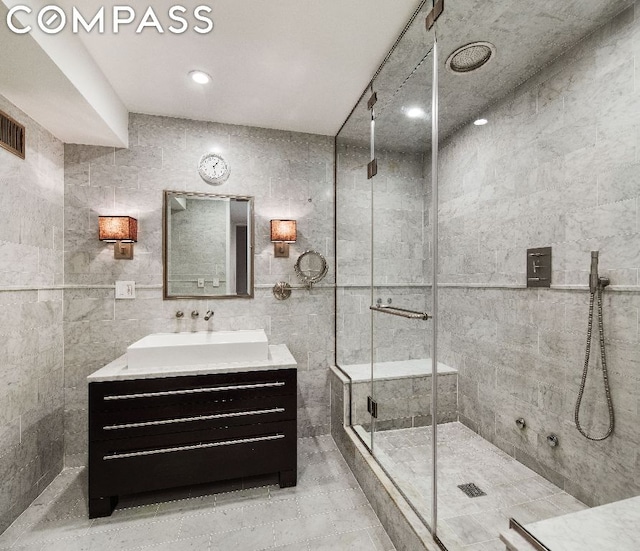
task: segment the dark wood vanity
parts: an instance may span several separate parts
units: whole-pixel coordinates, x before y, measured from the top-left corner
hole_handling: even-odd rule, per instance
[[[120,495],[279,472],[279,487],[295,486],[297,480],[296,435],[296,368],[284,368],[228,373],[176,375],[89,382],[89,518],[111,515]]]

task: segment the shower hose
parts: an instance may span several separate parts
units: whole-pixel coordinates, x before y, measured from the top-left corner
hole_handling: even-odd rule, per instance
[[[579,412],[585,388],[588,372],[591,346],[594,308],[595,292],[590,292],[590,299],[587,338],[585,360],[580,387],[576,403],[574,416],[576,427],[581,434],[586,438],[593,441],[601,441],[606,439],[612,434],[614,427],[614,413],[608,377],[605,349],[602,306],[602,298],[603,286],[599,284],[597,288],[598,304],[598,324],[600,351],[605,392],[609,416],[609,426],[607,431],[602,437],[591,436],[582,428],[579,418]]]

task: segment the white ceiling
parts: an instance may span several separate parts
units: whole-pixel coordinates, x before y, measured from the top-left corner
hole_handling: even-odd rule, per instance
[[[205,36],[192,31],[179,35],[147,29],[140,34],[134,32],[148,5],[152,5],[165,29],[171,24],[167,15],[176,0],[158,0],[148,3],[129,2],[138,12],[134,23],[113,34],[111,30],[111,6],[128,5],[120,0],[57,0],[69,15],[74,5],[89,19],[104,5],[107,9],[107,32],[14,35],[3,24],[8,6],[26,3],[22,0],[0,0],[0,92],[64,142],[127,146],[127,111],[329,135],[335,135],[420,1],[412,0],[210,0],[214,30]],[[474,39],[493,41],[499,50],[494,61],[472,78],[463,78],[467,86],[443,72],[441,87],[442,130],[445,134],[494,101],[632,1],[620,0],[545,0],[520,5],[509,0],[449,0],[437,27],[443,55]],[[426,33],[423,14],[418,17],[376,82],[379,95],[394,91],[425,54],[433,33]],[[191,82],[187,73],[195,68],[211,74],[213,82],[205,87]],[[404,144],[410,136],[402,124],[390,117],[389,132],[397,131],[396,142]],[[421,96],[430,85],[414,77],[415,86],[406,85],[405,95],[417,86]],[[35,12],[48,0],[29,0]],[[411,136],[411,142],[424,143],[424,138]],[[367,134],[354,127],[358,137]],[[201,2],[188,3],[190,10]],[[430,9],[429,0],[422,11]],[[368,125],[368,115],[361,122]]]
[[[420,2],[413,0],[219,0],[206,3],[212,8],[213,31],[205,36],[190,30],[182,35],[158,34],[153,28],[136,35],[135,29],[148,5],[152,5],[164,27],[170,24],[167,13],[178,2],[162,0],[151,3],[58,0],[57,4],[69,14],[76,5],[87,19],[93,16],[101,6],[107,6],[107,23],[111,21],[110,7],[115,4],[132,6],[138,10],[136,21],[113,35],[108,23],[104,35],[97,32],[36,37],[40,47],[49,55],[49,47],[64,39],[75,42],[75,46],[64,46],[70,58],[85,49],[128,111],[330,135],[335,135],[377,67]],[[84,132],[76,133],[74,116],[68,116],[66,126],[57,119],[51,131],[68,142],[98,142]],[[30,101],[20,106],[22,94],[11,89],[12,83],[0,78],[0,92],[37,119],[27,108],[38,110]],[[41,84],[38,91],[51,102],[59,92],[61,99],[69,98],[68,88]],[[203,70],[213,76],[213,82],[205,86],[194,84],[186,74],[193,69]],[[54,56],[54,64],[77,87],[77,79],[69,78],[68,67],[74,65]],[[0,57],[0,69],[6,68],[8,60],[3,53]],[[33,0],[28,4],[35,8],[39,0]],[[2,0],[7,5],[17,4],[12,0]],[[183,3],[190,8],[202,3]],[[0,32],[9,33],[3,23]],[[114,140],[109,135],[103,144]]]

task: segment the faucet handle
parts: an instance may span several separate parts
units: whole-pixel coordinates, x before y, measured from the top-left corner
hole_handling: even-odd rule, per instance
[[[206,315],[205,313],[204,319],[205,321],[209,321],[212,316],[213,318],[214,312],[211,310],[207,310]]]
[[[193,319],[197,319],[199,316],[199,312],[196,310],[195,310],[191,312],[191,316]]]
[[[182,318],[184,315],[183,311],[177,311],[175,315],[176,318]]]

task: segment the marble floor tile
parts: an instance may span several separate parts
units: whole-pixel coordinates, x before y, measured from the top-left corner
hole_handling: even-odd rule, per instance
[[[333,517],[332,513],[324,513],[315,515],[274,523],[275,533],[275,541],[276,545],[287,545],[293,543],[310,539],[316,539],[327,535],[336,534],[333,522]]]
[[[370,551],[372,547],[372,541],[369,535],[366,531],[361,530],[350,532],[323,537],[309,542],[310,546],[313,551],[334,551],[338,550],[361,551]]]
[[[210,550],[210,544],[211,536],[207,535],[205,536],[201,536],[179,540],[149,545],[151,546],[144,547],[145,551],[206,551]]]
[[[453,517],[443,521],[455,534],[458,539],[463,545],[478,542],[490,540],[495,534],[491,532],[489,528],[483,525],[472,515],[463,515],[465,516]]]
[[[236,549],[241,549],[244,551],[257,551],[274,547],[274,528],[273,524],[267,524],[263,525],[248,527],[238,531],[226,532],[218,534],[212,534],[210,542],[210,551],[226,551]]]
[[[442,540],[450,550],[484,551],[503,550],[505,546],[498,540],[499,532],[507,528],[508,518],[513,516],[523,524],[579,510],[586,506],[490,443],[462,424],[454,422],[438,425],[438,531]],[[374,454],[383,467],[424,518],[431,518],[431,502],[432,475],[430,451],[431,426],[383,431],[374,434]],[[472,481],[485,492],[485,496],[469,498],[456,486]]]
[[[76,468],[63,471],[20,517],[0,537],[0,551],[104,551],[108,549],[162,551],[255,551],[264,550],[275,551],[356,550],[393,551],[394,547],[330,435],[298,440],[301,485],[280,490],[275,477],[227,482],[123,497],[111,517],[88,519],[86,502],[86,470]]]

